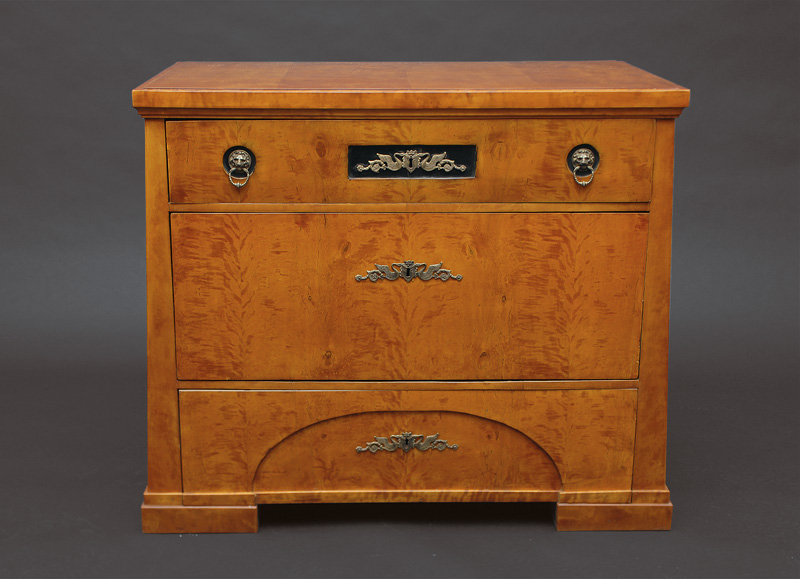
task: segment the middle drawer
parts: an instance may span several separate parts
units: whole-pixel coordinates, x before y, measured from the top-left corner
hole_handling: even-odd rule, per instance
[[[475,380],[630,379],[637,378],[648,218],[645,213],[413,214],[219,214],[180,213],[171,215],[177,367],[179,380]]]

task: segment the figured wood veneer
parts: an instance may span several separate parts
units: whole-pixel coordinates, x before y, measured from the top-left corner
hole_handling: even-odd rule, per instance
[[[261,63],[183,62],[174,65],[133,91],[133,105],[144,115],[163,115],[173,109],[189,109],[207,115],[221,109],[232,118],[248,110],[314,110],[318,117],[326,109],[365,110],[446,110],[505,109],[580,110],[582,116],[591,116],[594,111],[610,108],[620,115],[631,109],[667,109],[673,116],[689,103],[689,90],[623,62],[595,61],[591,62],[400,62]]]
[[[423,492],[471,489],[536,490],[556,501],[562,484],[558,470],[546,452],[528,437],[504,423],[457,412],[425,410],[421,412],[375,411],[343,416],[321,421],[295,432],[268,451],[259,465],[252,482],[252,488],[257,501],[268,500],[270,494],[283,492],[312,493],[316,491],[394,491]],[[456,447],[423,451],[413,449],[406,454],[403,450],[353,452],[354,448],[363,448],[378,435],[387,437],[410,431],[425,436],[442,435],[438,438]],[[352,445],[360,432],[366,438],[356,447]],[[503,453],[488,451],[493,444],[503,448]]]
[[[462,391],[392,392],[181,391],[180,399],[185,490],[192,493],[254,492],[258,500],[269,501],[271,493],[326,491],[408,491],[407,498],[417,491],[441,491],[470,489],[535,492],[534,500],[555,500],[559,492],[630,491],[637,391],[629,390],[576,390],[469,392]],[[376,436],[387,436],[410,430],[423,435],[436,434],[459,446],[458,450],[363,453],[354,451]]]
[[[358,380],[629,379],[637,377],[648,216],[640,213],[600,214],[272,214],[181,214],[172,216],[178,378],[188,380],[354,379]],[[440,262],[463,280],[355,282],[376,264],[391,264],[406,259],[432,264]]]
[[[304,203],[495,202],[646,202],[650,200],[654,133],[653,119],[535,119],[449,120],[361,120],[189,121],[167,122],[167,141],[171,202],[176,203],[237,203],[282,202]],[[415,143],[434,145],[474,144],[478,151],[475,178],[419,179],[348,179],[348,145],[405,145]],[[257,152],[257,167],[245,188],[232,188],[222,167],[221,143],[244,146]],[[565,169],[570,148],[586,142],[603,151],[596,180],[591,187],[576,187],[571,172]]]

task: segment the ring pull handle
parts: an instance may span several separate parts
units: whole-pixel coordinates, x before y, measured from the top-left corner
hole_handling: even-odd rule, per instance
[[[575,182],[582,187],[589,185],[593,180],[599,161],[599,154],[595,148],[590,145],[583,144],[575,147],[571,150],[567,158],[567,163],[573,175]]]
[[[577,173],[583,168],[577,165],[573,171],[573,175],[575,182],[584,187],[588,185],[592,182],[594,175],[595,169],[590,166],[584,168],[587,169],[591,172],[588,180],[584,181],[579,180]]]
[[[238,189],[246,185],[255,168],[255,156],[249,149],[239,146],[235,146],[227,150],[223,156],[223,166],[226,173],[228,174],[230,182]]]
[[[247,184],[248,181],[251,174],[248,168],[243,168],[241,169],[246,175],[243,181],[234,181],[233,170],[228,173],[230,182],[234,185],[237,189],[242,187]]]

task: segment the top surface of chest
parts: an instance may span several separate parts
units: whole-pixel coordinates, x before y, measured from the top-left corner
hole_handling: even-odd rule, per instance
[[[515,109],[591,111],[595,109],[632,110],[642,114],[643,110],[658,109],[662,116],[677,116],[689,100],[689,90],[622,62],[598,61],[594,62],[475,62],[367,63],[363,62],[293,63],[233,63],[184,62],[175,64],[133,91],[133,104],[143,116],[171,116],[179,110],[185,118],[215,111],[221,116],[256,110],[318,110],[383,109],[434,110],[474,109],[499,110]]]

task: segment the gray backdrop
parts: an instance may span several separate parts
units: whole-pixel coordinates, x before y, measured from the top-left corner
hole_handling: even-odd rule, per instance
[[[797,577],[800,507],[798,488],[798,287],[800,3],[794,2],[407,2],[4,2],[0,3],[0,382],[0,575],[11,577]],[[265,509],[258,535],[146,536],[140,534],[139,506],[145,483],[145,300],[143,124],[130,103],[130,89],[179,60],[624,60],[692,89],[692,105],[677,122],[668,478],[675,508],[671,533],[555,533],[548,505],[426,505],[284,506]]]

